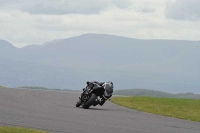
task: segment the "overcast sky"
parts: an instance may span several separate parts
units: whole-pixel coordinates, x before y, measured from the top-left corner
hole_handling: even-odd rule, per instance
[[[32,44],[39,44],[56,39],[61,39],[88,33],[100,33],[116,35],[127,37],[145,39],[169,39],[200,40],[200,0],[0,0],[0,39],[6,40],[12,43],[14,46],[21,47]]]

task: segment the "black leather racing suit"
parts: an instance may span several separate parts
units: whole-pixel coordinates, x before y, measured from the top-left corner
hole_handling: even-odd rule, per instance
[[[106,82],[100,82],[95,81],[91,82],[87,82],[88,86],[89,86],[93,89],[91,90],[94,91],[104,92],[104,87],[102,85]],[[95,106],[99,104],[100,105],[102,106],[105,102],[107,100],[111,97],[112,97],[112,94],[108,95],[110,96],[105,96],[103,92],[102,95],[100,95],[101,100],[96,101],[93,105]],[[99,85],[99,87],[93,86],[94,83],[95,85],[95,83]]]

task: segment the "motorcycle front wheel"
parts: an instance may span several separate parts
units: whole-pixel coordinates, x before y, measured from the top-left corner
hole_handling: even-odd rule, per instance
[[[96,99],[97,99],[97,95],[93,93],[87,102],[86,102],[81,106],[85,109],[87,109],[91,106],[92,106]]]

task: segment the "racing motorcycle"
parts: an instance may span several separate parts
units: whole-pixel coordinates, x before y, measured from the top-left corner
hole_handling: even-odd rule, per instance
[[[100,97],[102,96],[106,97],[107,95],[108,97],[112,94],[113,90],[113,86],[109,86],[111,85],[107,83],[104,84],[104,89],[101,89],[95,90],[95,88],[102,87],[98,84],[94,83],[92,83],[88,84],[84,89],[83,87],[83,92],[79,98],[78,102],[76,103],[76,107],[82,106],[84,109],[88,109],[91,105],[95,106],[99,103],[97,102],[104,100]],[[109,90],[110,92],[109,94],[108,91],[105,90]]]

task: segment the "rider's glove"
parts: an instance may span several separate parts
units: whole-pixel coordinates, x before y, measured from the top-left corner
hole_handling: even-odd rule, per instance
[[[93,91],[93,90],[92,88],[89,92],[90,95]]]

